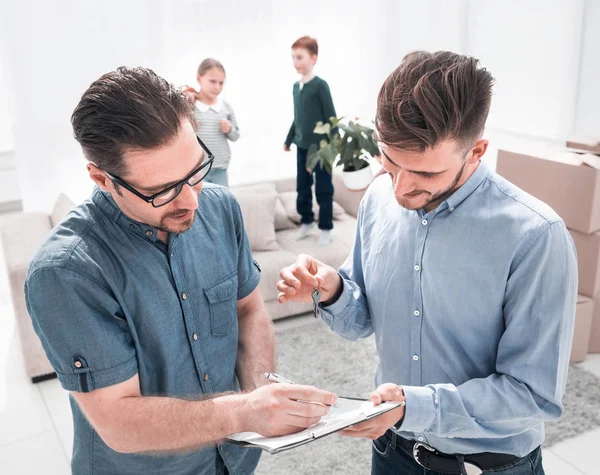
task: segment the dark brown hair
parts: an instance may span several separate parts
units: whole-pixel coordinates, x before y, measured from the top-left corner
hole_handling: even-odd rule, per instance
[[[127,169],[123,156],[125,151],[133,149],[153,149],[167,143],[177,135],[182,120],[186,119],[193,123],[193,107],[185,94],[149,69],[138,67],[134,68],[120,67],[115,71],[109,72],[92,83],[82,96],[71,117],[71,121],[75,138],[81,145],[86,158],[100,168],[118,176],[126,175]]]
[[[211,58],[205,58],[200,64],[198,68],[197,73],[199,76],[203,76],[207,71],[215,67],[220,69],[225,74],[226,74],[225,70],[221,62],[215,59]]]
[[[302,48],[307,50],[311,55],[318,55],[318,43],[316,39],[308,36],[303,36],[295,41],[292,45],[292,49],[298,48]]]
[[[406,55],[400,65],[385,81],[379,93],[377,106],[375,139],[395,148],[418,152],[434,147],[442,141],[449,139],[457,141],[460,147],[468,149],[479,139],[484,129],[490,106],[494,79],[485,68],[479,67],[477,59],[444,51],[433,53],[417,51]]]

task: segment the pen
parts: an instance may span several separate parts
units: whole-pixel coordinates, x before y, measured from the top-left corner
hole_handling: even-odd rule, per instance
[[[279,383],[296,384],[296,383],[275,373],[265,373],[265,378],[271,381],[273,381]]]
[[[265,378],[271,381],[278,383],[296,384],[296,383],[282,376],[275,373],[264,373]],[[317,402],[309,401],[300,401],[299,399],[299,402],[306,402],[311,403],[322,404]],[[340,406],[336,403],[332,406],[337,407],[339,407]],[[330,404],[324,404],[327,406],[331,407],[332,405]]]

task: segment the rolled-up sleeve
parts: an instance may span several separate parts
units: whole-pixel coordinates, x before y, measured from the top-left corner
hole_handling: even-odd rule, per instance
[[[249,295],[259,285],[261,272],[259,264],[254,260],[248,237],[244,226],[242,213],[238,202],[231,194],[232,207],[238,251],[238,261],[237,265],[238,283],[237,299],[240,300]]]
[[[134,376],[138,370],[136,353],[131,334],[121,308],[106,284],[82,272],[66,266],[46,265],[30,271],[25,283],[26,305],[36,332],[63,388],[70,391],[85,392],[120,383]]]

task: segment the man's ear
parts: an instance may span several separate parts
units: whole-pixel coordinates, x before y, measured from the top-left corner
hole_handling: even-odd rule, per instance
[[[467,161],[469,164],[473,164],[481,160],[483,156],[487,150],[489,143],[488,139],[481,139],[476,142],[471,151],[467,157]]]
[[[109,178],[104,171],[99,168],[93,163],[87,163],[87,169],[90,177],[99,188],[104,191],[111,193],[114,191],[114,186]]]

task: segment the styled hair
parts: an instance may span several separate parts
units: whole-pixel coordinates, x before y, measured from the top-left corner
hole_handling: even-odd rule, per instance
[[[206,72],[213,68],[217,68],[221,70],[225,74],[226,74],[225,70],[221,62],[215,59],[211,58],[205,58],[200,64],[198,68],[197,73],[199,76],[203,76]]]
[[[177,136],[181,123],[185,119],[193,123],[193,106],[184,93],[148,68],[139,68],[119,67],[114,71],[107,73],[92,83],[82,96],[71,117],[71,122],[75,138],[81,145],[86,159],[100,168],[118,176],[126,175],[127,170],[123,152],[139,149],[153,149],[168,143]]]
[[[318,43],[316,39],[308,36],[303,36],[295,41],[292,45],[292,49],[301,48],[305,49],[312,55],[318,55]]]
[[[494,78],[486,69],[479,66],[479,61],[475,58],[444,51],[432,53],[417,50],[405,56],[400,65],[385,81],[379,93],[377,105],[375,139],[392,147],[421,153],[445,140],[456,140],[461,148],[468,149],[481,137],[490,108]]]

